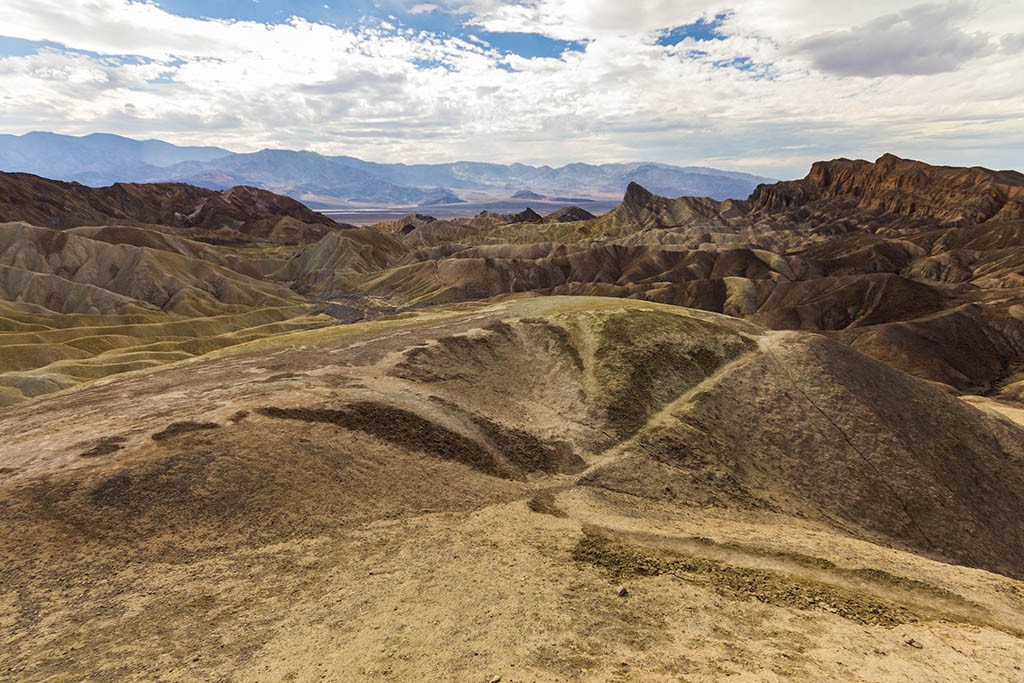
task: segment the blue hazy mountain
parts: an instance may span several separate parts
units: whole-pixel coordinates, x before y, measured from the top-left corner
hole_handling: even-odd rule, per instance
[[[320,204],[361,204],[383,206],[433,205],[458,202],[468,193],[483,192],[510,197],[527,193],[550,197],[564,196],[581,197],[620,196],[630,182],[636,182],[662,196],[705,196],[717,199],[745,198],[761,183],[774,182],[769,178],[703,167],[683,167],[657,163],[571,164],[560,167],[464,162],[440,164],[389,164],[370,162],[347,156],[328,156],[306,151],[272,150],[241,154],[215,147],[182,147],[156,140],[139,141],[105,133],[76,137],[47,133],[30,133],[22,136],[0,135],[0,170],[27,172],[50,178],[98,186],[121,182],[184,182],[214,189],[250,185]]]
[[[432,185],[414,186],[392,182],[382,167],[346,157],[330,157],[306,151],[264,150],[255,153],[235,154],[209,161],[188,161],[159,171],[142,179],[150,182],[168,180],[179,181],[215,189],[223,189],[239,185],[251,185],[304,200],[315,200],[321,203],[339,202],[384,205],[432,204],[448,196],[447,190]]]
[[[74,181],[89,185],[108,185],[113,182],[134,180],[151,175],[161,175],[161,170],[187,161],[207,162],[232,155],[228,150],[215,147],[182,147],[157,140],[140,141],[109,134],[94,134],[82,137],[75,137],[43,132],[32,132],[21,136],[0,135],[0,170],[11,172],[26,172],[57,180]]]

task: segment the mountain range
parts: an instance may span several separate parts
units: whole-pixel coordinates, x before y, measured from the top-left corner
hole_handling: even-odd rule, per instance
[[[240,154],[216,147],[181,147],[157,140],[140,141],[104,133],[75,137],[35,131],[21,136],[0,135],[0,171],[29,173],[98,187],[119,182],[181,182],[218,190],[242,184],[288,195],[319,207],[372,206],[430,206],[485,199],[532,198],[571,196],[582,202],[619,196],[630,182],[638,182],[654,192],[671,196],[690,195],[721,199],[746,197],[757,185],[771,180],[748,174],[694,166],[682,167],[656,163],[572,164],[558,168],[471,162],[439,164],[386,164],[369,162],[348,156],[326,156],[307,151],[271,150]]]

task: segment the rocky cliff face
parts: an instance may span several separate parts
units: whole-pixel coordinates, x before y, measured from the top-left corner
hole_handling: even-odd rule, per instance
[[[762,216],[783,214],[790,218],[808,217],[830,214],[856,218],[874,225],[886,224],[931,223],[941,226],[970,226],[993,220],[1014,220],[1024,218],[1024,175],[1013,171],[993,171],[981,168],[939,167],[886,154],[873,163],[867,161],[842,159],[815,163],[805,179],[759,186],[750,198],[753,211]]]

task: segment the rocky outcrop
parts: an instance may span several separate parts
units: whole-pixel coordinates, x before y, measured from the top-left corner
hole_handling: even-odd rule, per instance
[[[329,234],[314,245],[297,252],[283,267],[271,276],[275,279],[291,282],[296,291],[319,298],[342,297],[356,289],[359,277],[392,268],[408,260],[411,249],[394,236],[374,230],[356,228]]]
[[[753,211],[759,216],[804,221],[812,217],[854,218],[865,224],[873,226],[923,224],[966,227],[991,221],[1024,219],[1024,174],[1013,171],[993,171],[982,168],[939,167],[886,154],[873,163],[861,160],[840,159],[815,163],[806,177],[799,180],[759,186],[749,199]]]
[[[423,226],[428,225],[438,220],[434,217],[429,215],[414,213],[395,220],[381,221],[371,225],[372,229],[382,232],[406,235]]]
[[[704,224],[727,224],[743,216],[746,212],[746,203],[732,200],[721,202],[706,197],[683,197],[671,199],[653,194],[635,182],[628,186],[621,205],[609,214],[613,222],[622,225],[631,225],[638,229],[686,227]]]

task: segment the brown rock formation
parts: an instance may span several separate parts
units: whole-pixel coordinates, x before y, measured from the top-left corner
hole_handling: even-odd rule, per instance
[[[23,173],[0,173],[0,222],[22,221],[45,227],[60,229],[89,225],[127,224],[132,225],[158,225],[218,232],[226,239],[234,238],[300,242],[314,242],[337,225],[334,221],[309,209],[293,199],[252,187],[236,187],[220,192],[179,183],[136,184],[127,182],[99,188],[50,180]]]
[[[840,159],[815,163],[805,179],[759,186],[749,199],[754,213],[777,220],[779,216],[806,220],[811,217],[856,218],[868,225],[904,225],[925,224],[966,227],[991,221],[1024,219],[1024,175],[1015,171],[993,171],[982,168],[939,167],[886,154],[873,163],[861,160]]]
[[[557,210],[549,214],[545,217],[545,221],[561,222],[559,223],[584,221],[596,218],[593,214],[583,208],[575,206],[569,206]]]

